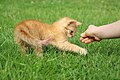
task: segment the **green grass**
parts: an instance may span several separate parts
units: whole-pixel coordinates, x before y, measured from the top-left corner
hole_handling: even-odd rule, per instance
[[[32,0],[0,0],[0,80],[120,80],[120,39],[114,39],[104,40],[100,42],[96,42],[89,44],[83,44],[83,43],[79,41],[80,34],[85,31],[90,24],[93,24],[99,26],[105,24],[111,23],[115,21],[120,19],[120,0]],[[71,42],[88,49],[88,54],[89,55],[85,56],[74,55],[74,53],[61,51],[51,46],[45,47],[44,50],[44,55],[43,59],[36,57],[34,53],[27,55],[29,56],[24,56],[20,54],[18,47],[15,43],[13,39],[13,32],[15,25],[19,22],[23,20],[30,19],[35,19],[40,20],[47,23],[52,23],[60,18],[65,17],[63,16],[67,16],[69,17],[77,20],[83,23],[82,26],[79,27],[75,37],[68,40]]]

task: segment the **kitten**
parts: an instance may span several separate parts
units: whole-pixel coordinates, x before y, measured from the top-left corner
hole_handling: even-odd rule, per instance
[[[67,38],[69,37],[73,37],[76,31],[76,29],[81,23],[73,19],[66,17],[63,18],[57,21],[50,25],[36,20],[27,20],[20,23],[16,25],[14,32],[14,38],[17,44],[21,47],[22,51],[26,52],[29,48],[34,48],[36,53],[38,56],[42,56],[43,55],[42,52],[42,46],[48,44],[50,44],[60,49],[61,50],[67,51],[71,51],[76,53],[80,53],[80,55],[86,55],[87,51],[87,50],[76,45],[69,42],[68,42]]]

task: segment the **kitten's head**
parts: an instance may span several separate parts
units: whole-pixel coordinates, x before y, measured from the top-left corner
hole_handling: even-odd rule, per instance
[[[81,23],[73,19],[71,19],[67,17],[65,17],[66,21],[64,24],[65,24],[65,27],[64,27],[66,35],[68,36],[66,37],[73,37],[75,34],[76,30],[79,25],[81,25]]]
[[[65,17],[53,23],[54,27],[55,26],[60,28],[58,29],[64,32],[65,32],[66,36],[69,37],[73,37],[76,31],[76,29],[80,24],[81,26],[81,23],[75,20],[68,17]]]

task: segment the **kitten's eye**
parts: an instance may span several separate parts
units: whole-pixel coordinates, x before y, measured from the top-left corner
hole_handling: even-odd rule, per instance
[[[70,34],[72,35],[74,31],[71,31]]]

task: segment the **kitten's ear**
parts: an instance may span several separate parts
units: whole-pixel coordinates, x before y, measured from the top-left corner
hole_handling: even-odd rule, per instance
[[[75,27],[81,26],[79,25],[83,24],[75,20],[69,20],[67,23],[67,25],[74,24],[77,26]]]
[[[76,24],[78,26],[82,25],[82,23],[77,21]]]

